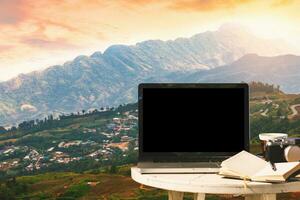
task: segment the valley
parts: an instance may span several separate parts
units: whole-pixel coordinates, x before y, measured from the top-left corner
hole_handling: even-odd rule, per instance
[[[39,119],[21,122],[18,127],[12,127],[4,133],[0,133],[0,198],[11,194],[19,198],[40,199],[107,199],[111,200],[122,199],[167,199],[167,193],[156,189],[141,186],[130,179],[130,169],[137,161],[138,146],[137,139],[138,130],[137,123],[137,103],[134,104],[120,105],[116,108],[108,107],[87,111],[83,110],[76,113],[64,114],[55,119],[51,115],[44,119]],[[285,132],[292,136],[300,136],[300,121],[291,108],[297,108],[300,101],[300,95],[292,94],[286,94],[277,86],[259,82],[251,82],[250,87],[250,110],[251,152],[260,153],[260,144],[257,135],[262,132]],[[234,197],[210,195],[208,199],[242,199],[242,197]],[[283,199],[289,200],[299,197],[299,193],[281,195]],[[11,186],[12,180],[15,186]],[[10,193],[4,191],[12,191]]]
[[[138,131],[137,103],[133,104],[121,105],[116,108],[103,108],[87,111],[83,110],[80,112],[59,116],[59,118],[55,118],[51,115],[44,119],[39,119],[21,122],[17,127],[11,127],[7,132],[0,134],[0,171],[6,172],[2,174],[5,177],[11,174],[19,175],[40,172],[68,170],[82,171],[103,166],[117,165],[131,163],[137,160],[138,143],[137,139]],[[300,121],[296,112],[300,101],[300,95],[290,94],[285,94],[276,86],[259,82],[252,82],[250,85],[250,107],[251,139],[253,144],[258,143],[258,134],[264,132],[285,132],[291,135],[300,135]]]
[[[167,41],[157,40],[150,40],[130,45],[112,45],[103,52],[95,52],[89,56],[81,55],[61,65],[50,66],[44,70],[23,74],[4,82],[0,82],[0,125],[5,126],[16,125],[24,120],[31,120],[52,115],[56,116],[73,112],[98,108],[102,106],[115,106],[125,103],[133,103],[137,101],[137,84],[144,82],[225,82],[258,81],[281,85],[283,92],[299,92],[300,81],[298,77],[300,60],[298,56],[287,54],[293,52],[291,47],[283,42],[279,43],[275,40],[268,40],[258,37],[245,28],[226,24],[215,31],[208,31],[197,34],[189,38],[179,38]]]
[[[16,174],[29,174],[37,172],[56,171],[71,169],[80,172],[92,168],[111,165],[118,165],[124,163],[131,163],[136,161],[137,153],[137,108],[136,104],[130,104],[117,107],[119,108],[100,111],[95,111],[88,113],[82,112],[75,115],[61,116],[60,119],[54,119],[50,116],[42,121],[32,122],[32,121],[20,123],[18,130],[13,128],[0,136],[1,143],[0,148],[0,171],[5,172],[9,176],[10,173]]]

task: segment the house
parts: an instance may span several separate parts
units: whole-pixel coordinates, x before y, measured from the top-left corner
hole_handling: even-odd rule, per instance
[[[58,145],[59,148],[62,148],[65,143],[66,142],[60,142]]]
[[[98,150],[88,155],[90,157],[95,157],[99,155],[100,154],[100,150]]]
[[[11,148],[6,150],[2,153],[7,154],[15,152],[13,151],[15,150]]]
[[[52,147],[48,149],[47,152],[49,152],[53,151],[55,147]]]
[[[122,142],[127,142],[133,140],[133,138],[128,136],[122,136],[121,139]]]
[[[133,120],[137,120],[139,118],[133,115],[129,115],[128,118],[129,119]]]
[[[121,123],[121,119],[119,118],[113,118],[113,122],[117,123]]]
[[[28,171],[33,171],[34,166],[31,162],[28,166],[27,165],[25,169]]]
[[[110,123],[105,126],[109,129],[112,129],[117,125],[113,123]]]
[[[128,144],[130,143],[126,142],[122,142],[118,143],[111,143],[106,146],[107,148],[105,149],[110,150],[110,147],[118,148],[122,150],[123,151],[129,150],[128,149]]]
[[[87,185],[89,185],[93,187],[97,185],[99,182],[93,182],[89,181],[91,182],[87,182]]]

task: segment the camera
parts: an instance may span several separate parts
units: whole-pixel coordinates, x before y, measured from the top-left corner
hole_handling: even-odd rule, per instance
[[[265,156],[266,160],[272,163],[284,162],[295,161],[299,161],[300,159],[300,138],[278,138],[280,139],[275,139],[267,141],[266,143],[266,147]]]

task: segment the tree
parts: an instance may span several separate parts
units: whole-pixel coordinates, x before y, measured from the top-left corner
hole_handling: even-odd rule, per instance
[[[54,119],[52,114],[51,113],[48,117],[48,120],[53,121],[53,119]]]
[[[92,113],[98,113],[98,109],[94,109]]]
[[[114,164],[110,166],[109,171],[110,174],[116,174],[118,170],[117,169],[116,164],[115,166]]]
[[[0,126],[0,134],[5,133],[8,131],[2,126]]]
[[[11,132],[16,131],[18,129],[14,126],[13,125],[10,129]]]

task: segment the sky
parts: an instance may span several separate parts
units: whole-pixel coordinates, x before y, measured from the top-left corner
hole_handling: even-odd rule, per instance
[[[150,39],[156,39],[167,40],[179,37],[189,37],[195,34],[209,30],[215,30],[224,23],[237,23],[248,27],[257,35],[267,38],[281,38],[293,44],[300,44],[300,1],[296,0],[197,0],[0,0],[0,81],[5,81],[21,73],[26,73],[36,70],[41,70],[52,65],[61,64],[80,55],[89,55],[96,51],[103,51],[112,44],[131,44]]]

